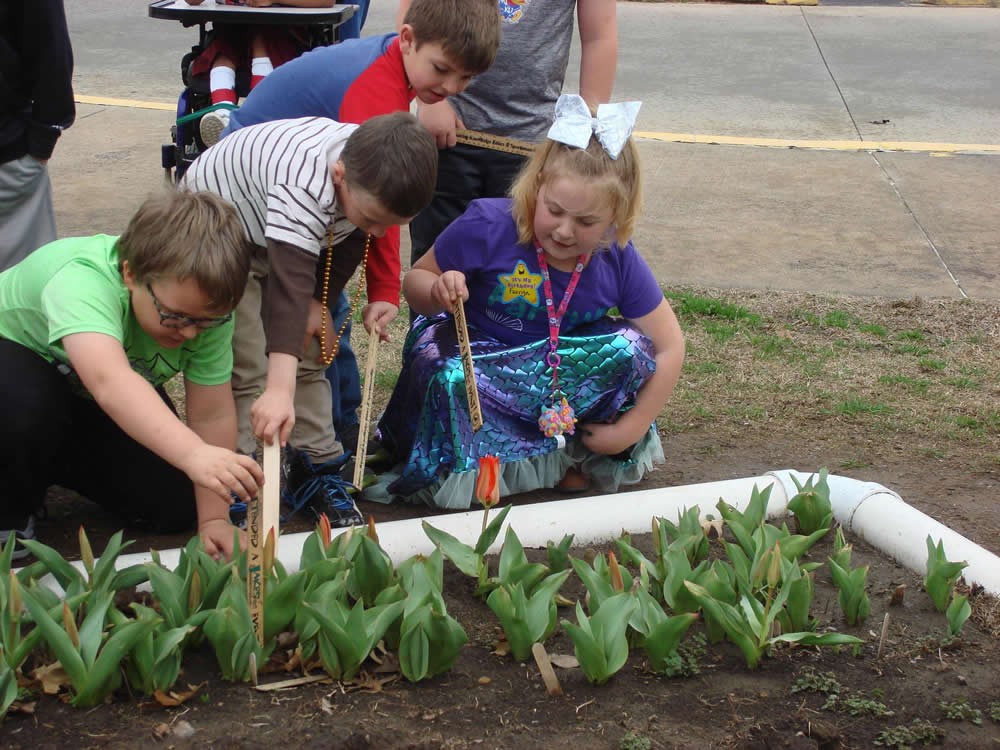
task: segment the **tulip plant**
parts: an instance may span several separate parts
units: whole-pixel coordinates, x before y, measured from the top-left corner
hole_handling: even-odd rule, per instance
[[[259,644],[255,635],[247,600],[245,583],[240,577],[237,567],[233,566],[226,585],[219,598],[217,607],[210,612],[203,625],[203,630],[208,641],[212,644],[223,678],[230,681],[248,681],[251,677],[251,653],[258,665],[263,665],[274,644],[265,637],[265,647]],[[265,618],[268,612],[265,603]]]
[[[569,569],[548,576],[536,586],[529,596],[522,582],[511,583],[503,582],[489,594],[487,604],[500,621],[514,657],[519,661],[528,660],[533,644],[544,642],[555,630],[557,623],[556,595],[570,573]]]
[[[728,639],[740,648],[749,668],[755,669],[773,645],[783,642],[817,646],[861,643],[857,638],[838,633],[819,634],[811,632],[778,633],[779,627],[777,621],[793,592],[804,597],[806,590],[792,584],[796,578],[788,576],[791,569],[785,564],[779,542],[768,548],[760,555],[751,569],[749,581],[744,581],[737,606],[719,600],[703,587],[689,581],[684,584],[703,607],[706,614],[720,623]],[[747,593],[747,587],[760,593],[762,597]],[[745,575],[737,565],[737,577]]]
[[[829,530],[833,524],[833,514],[828,481],[828,470],[824,468],[819,471],[818,480],[814,483],[815,475],[811,475],[804,484],[800,484],[797,478],[793,474],[792,479],[798,492],[787,504],[788,509],[794,513],[798,530],[800,534],[808,535],[820,529]]]
[[[110,538],[100,558],[96,563],[87,535],[81,526],[78,533],[82,562],[86,573],[86,577],[54,549],[36,540],[19,540],[37,559],[36,563],[26,569],[25,575],[30,578],[47,572],[54,577],[67,596],[73,596],[85,591],[103,593],[132,588],[146,581],[146,573],[142,565],[134,565],[119,571],[115,569],[118,555],[133,542],[122,543],[123,532],[119,531]]]
[[[946,610],[946,616],[948,624],[948,638],[955,638],[959,636],[965,623],[971,615],[971,608],[966,595],[955,595],[952,597],[951,601]]]
[[[441,592],[443,584],[443,558],[437,549],[430,557],[418,559],[413,558],[400,573],[406,593],[405,605],[402,616],[398,651],[401,671],[406,679],[414,682],[434,676],[451,668],[468,638],[460,623],[448,614]]]
[[[638,605],[635,596],[629,592],[623,592],[606,599],[596,611],[588,617],[581,603],[576,604],[577,624],[562,619],[562,626],[574,644],[574,653],[587,680],[596,686],[605,683],[625,665],[628,656],[627,627],[634,611]]]
[[[582,560],[571,558],[572,567],[587,589],[586,606],[589,613],[593,614],[602,606],[603,602],[619,593],[633,590],[633,578],[627,569],[619,564],[613,552],[609,552],[606,559],[600,555],[594,558],[592,567]]]
[[[869,566],[862,566],[851,568],[852,545],[847,544],[839,527],[834,538],[833,555],[827,559],[832,579],[839,592],[839,603],[848,624],[853,626],[864,621],[870,613],[870,600],[866,592],[866,583]]]
[[[489,522],[481,533],[474,547],[468,546],[452,535],[435,528],[425,521],[422,524],[424,531],[439,550],[464,574],[476,579],[478,583],[476,592],[476,596],[485,596],[496,587],[498,581],[490,579],[488,563],[486,553],[498,536],[504,521],[511,508],[507,506],[493,520]]]
[[[366,608],[360,599],[350,609],[338,599],[332,599],[329,608],[320,608],[309,602],[303,603],[304,609],[319,623],[318,654],[324,669],[334,680],[349,680],[357,675],[362,664],[389,627],[403,612],[406,601],[398,601]]]
[[[676,674],[683,658],[677,652],[683,637],[698,618],[698,613],[685,613],[668,616],[660,604],[653,596],[643,589],[635,591],[636,609],[629,623],[638,635],[638,645],[643,647],[648,658],[650,668],[656,672],[666,674]]]
[[[61,626],[33,594],[25,589],[22,594],[24,604],[34,621],[48,647],[62,665],[73,688],[72,704],[79,707],[91,707],[99,704],[121,685],[121,664],[141,640],[157,626],[159,618],[127,621],[105,632],[105,621],[114,596],[113,592],[91,592],[87,602],[87,614],[78,628],[69,604],[64,602]]]
[[[962,570],[966,567],[969,563],[950,561],[946,558],[942,539],[936,545],[929,534],[925,540],[928,552],[927,571],[924,581],[925,588],[938,612],[945,612],[948,607],[948,603]]]

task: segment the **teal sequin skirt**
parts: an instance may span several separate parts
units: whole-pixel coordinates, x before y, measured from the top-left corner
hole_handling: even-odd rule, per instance
[[[548,340],[510,347],[470,327],[470,340],[484,425],[473,433],[468,408],[464,375],[452,316],[442,315],[430,319],[418,318],[404,343],[402,372],[378,427],[378,437],[398,465],[366,498],[387,501],[397,498],[448,508],[469,508],[480,456],[498,455],[502,464],[501,493],[510,494],[554,486],[571,465],[588,473],[601,490],[615,491],[621,483],[635,482],[664,455],[654,426],[629,454],[613,457],[592,455],[576,437],[546,438],[537,425],[542,409],[552,403],[551,370],[546,363]],[[561,358],[559,381],[580,422],[610,422],[633,405],[637,391],[656,369],[652,341],[622,321],[605,318],[576,328],[572,335],[560,337],[557,352]]]

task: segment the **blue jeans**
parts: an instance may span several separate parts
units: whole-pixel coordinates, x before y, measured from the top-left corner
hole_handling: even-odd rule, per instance
[[[350,339],[352,324],[348,322],[340,339],[340,347],[336,357],[326,370],[326,377],[331,386],[332,398],[332,415],[334,427],[338,433],[346,426],[359,423],[358,411],[362,398],[360,375],[356,358],[350,344]],[[334,329],[339,331],[351,311],[346,293],[341,293],[335,308],[331,311]]]
[[[358,11],[346,22],[338,27],[339,39],[343,40],[355,38],[359,38],[366,19],[369,4],[369,0],[352,0],[352,3],[359,6]]]

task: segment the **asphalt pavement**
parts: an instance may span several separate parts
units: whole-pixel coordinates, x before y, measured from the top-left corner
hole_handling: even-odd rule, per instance
[[[646,204],[636,237],[637,245],[665,284],[891,297],[999,299],[1000,165],[1000,8],[843,5],[783,6],[618,2],[620,56],[614,99],[642,99],[637,136],[643,160]],[[196,30],[146,16],[146,0],[67,0],[67,10],[76,58],[77,123],[63,134],[50,165],[60,236],[120,231],[142,199],[165,183],[159,161],[180,89],[179,60],[196,39]],[[364,35],[392,29],[396,3],[375,0]],[[575,91],[578,51],[574,50],[566,91]]]

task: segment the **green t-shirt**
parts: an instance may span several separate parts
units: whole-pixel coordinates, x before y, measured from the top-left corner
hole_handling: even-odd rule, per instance
[[[132,368],[154,386],[159,386],[179,372],[192,382],[203,385],[215,385],[227,382],[231,379],[233,322],[203,331],[176,349],[163,348],[142,329],[133,315],[129,292],[121,276],[115,236],[98,235],[60,240],[41,247],[15,266],[0,274],[0,336],[32,350],[70,374],[71,368],[61,341],[66,335],[93,331],[111,336],[121,342]]]

